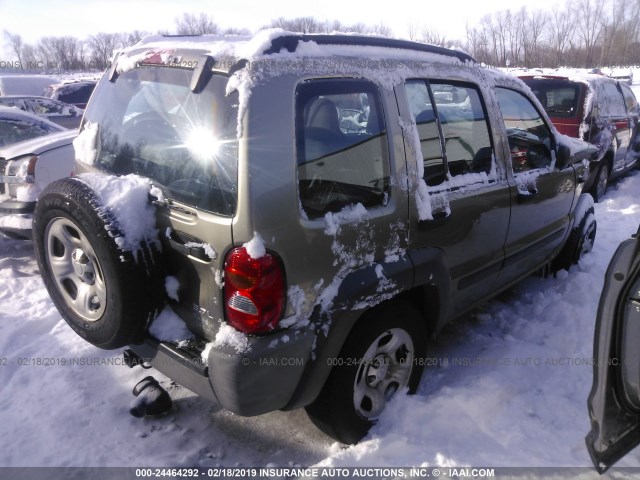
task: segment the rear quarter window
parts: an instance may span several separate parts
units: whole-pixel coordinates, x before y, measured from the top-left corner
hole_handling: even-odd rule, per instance
[[[621,92],[620,92],[615,83],[611,82],[602,82],[598,89],[598,108],[601,115],[612,116],[618,117],[619,116],[626,116],[626,109]]]
[[[309,219],[319,218],[330,212],[336,212],[349,205],[360,204],[366,207],[383,206],[387,200],[390,176],[389,153],[386,129],[379,94],[375,85],[363,80],[341,79],[308,80],[298,86],[296,94],[296,138],[299,192],[302,209]]]

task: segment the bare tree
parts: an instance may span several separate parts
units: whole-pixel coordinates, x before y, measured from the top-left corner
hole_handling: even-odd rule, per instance
[[[178,35],[191,35],[214,34],[220,33],[220,28],[207,13],[203,13],[196,14],[184,13],[182,16],[175,19],[176,31]]]
[[[91,62],[99,69],[103,69],[107,67],[115,49],[121,45],[120,39],[120,35],[112,33],[106,33],[102,32],[89,37],[88,44],[91,51]]]
[[[473,57],[481,61],[487,62],[491,62],[491,56],[489,48],[489,41],[485,29],[472,27],[467,22],[466,29],[466,40],[467,44],[466,47],[471,53]]]
[[[303,33],[323,33],[325,29],[323,24],[312,17],[300,17],[289,19],[281,17],[271,21],[270,27],[281,28],[288,31]]]
[[[596,45],[603,29],[604,12],[605,0],[576,0],[575,4],[575,11],[578,17],[579,35],[582,40],[583,46],[585,50],[585,56],[584,67],[590,67],[594,66]]]
[[[125,48],[136,44],[145,37],[149,35],[149,32],[137,30],[130,32],[122,33],[120,36],[120,47]]]
[[[429,44],[441,46],[447,46],[446,34],[439,32],[436,28],[426,26],[422,28],[420,37],[419,41]]]
[[[636,0],[631,6],[626,22],[623,29],[622,38],[622,48],[620,64],[640,64],[640,29],[639,25],[640,21],[640,0]],[[634,55],[630,59],[629,54],[632,45],[635,44]]]
[[[408,26],[408,35],[410,40],[417,40],[418,38],[418,31],[419,29],[418,24],[411,22]]]
[[[548,17],[545,11],[537,10],[528,15],[523,19],[522,30],[522,47],[524,66],[529,68],[541,65],[540,46],[541,41],[546,28]]]
[[[569,46],[576,29],[576,22],[574,14],[572,12],[572,1],[567,1],[562,9],[557,6],[553,8],[549,17],[548,26],[550,47],[555,52],[553,66],[557,67],[562,65],[564,61],[564,56]]]
[[[4,30],[4,35],[8,42],[13,52],[17,59],[19,64],[24,68],[23,59],[23,42],[21,36],[17,34],[13,34],[6,30]]]
[[[382,36],[388,37],[392,37],[393,35],[391,28],[382,22],[371,28],[371,33],[373,33]]]

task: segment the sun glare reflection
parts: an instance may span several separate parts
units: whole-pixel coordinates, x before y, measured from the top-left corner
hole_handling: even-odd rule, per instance
[[[186,138],[185,145],[187,148],[199,161],[206,162],[213,160],[219,153],[222,142],[215,136],[211,130],[205,127],[197,126],[192,128]]]

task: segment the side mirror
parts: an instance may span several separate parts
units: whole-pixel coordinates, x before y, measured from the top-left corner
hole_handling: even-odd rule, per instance
[[[560,170],[564,169],[570,164],[571,158],[571,152],[569,147],[565,145],[559,144],[556,157],[556,168]]]

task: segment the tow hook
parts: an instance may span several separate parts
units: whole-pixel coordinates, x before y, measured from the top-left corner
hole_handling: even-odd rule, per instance
[[[168,412],[172,409],[172,400],[169,394],[158,382],[153,376],[147,376],[137,384],[133,389],[133,394],[136,398],[132,402],[130,406],[130,414],[138,418],[150,416],[158,416]]]
[[[123,356],[124,364],[128,366],[129,368],[133,368],[140,365],[143,369],[148,369],[152,367],[141,357],[132,350],[130,349],[125,349],[123,352]]]

